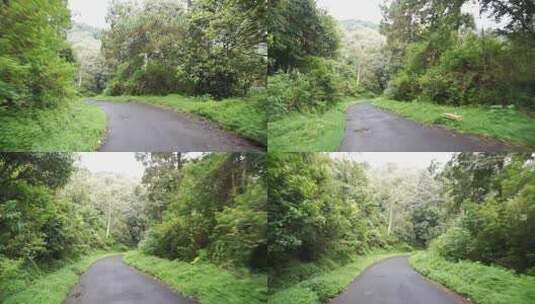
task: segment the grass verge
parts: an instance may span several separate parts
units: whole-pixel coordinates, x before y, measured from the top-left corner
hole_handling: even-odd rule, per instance
[[[144,103],[171,109],[179,112],[183,112],[195,114],[216,122],[221,125],[224,129],[235,132],[263,146],[267,146],[267,136],[266,132],[267,118],[265,113],[254,96],[247,98],[237,98],[227,99],[220,101],[208,100],[196,97],[188,97],[176,94],[164,96],[98,96],[93,99],[104,101],[119,102],[135,102]]]
[[[381,108],[389,110],[421,123],[428,124],[436,124],[464,133],[474,134],[497,139],[517,145],[526,148],[535,147],[535,120],[527,115],[514,109],[494,109],[483,107],[469,107],[463,106],[459,107],[439,105],[427,102],[401,102],[381,98],[373,100],[373,104]],[[444,113],[454,113],[463,117],[462,121],[447,120],[440,116]]]
[[[278,281],[270,283],[270,297],[268,302],[271,304],[285,304],[289,303],[302,304],[312,304],[325,303],[339,294],[362,272],[368,267],[374,263],[389,257],[401,255],[404,253],[397,253],[381,251],[376,251],[363,256],[359,256],[355,257],[353,262],[340,266],[335,267],[330,270],[319,270],[326,266],[310,265],[306,265],[292,266],[293,273],[285,273],[282,282]],[[319,268],[311,271],[313,274],[304,274],[309,277],[296,283],[300,276],[314,268]],[[302,269],[309,269],[304,271]]]
[[[99,147],[106,128],[106,117],[104,112],[99,108],[80,101],[74,101],[69,104],[55,109],[46,109],[42,110],[32,109],[27,109],[14,111],[0,110],[0,151],[28,151],[37,152],[60,151],[94,151]]]
[[[244,274],[239,277],[212,264],[203,262],[193,263],[182,262],[177,260],[173,261],[143,254],[138,251],[131,251],[126,254],[124,258],[125,262],[141,271],[151,274],[182,294],[196,299],[203,304],[246,303],[250,304],[261,303],[265,303],[267,296],[267,276],[260,274]]]
[[[73,262],[68,262],[58,269],[52,272],[38,274],[35,271],[27,274],[31,279],[24,282],[16,282],[12,281],[8,284],[17,284],[16,288],[4,286],[0,286],[2,288],[8,288],[16,292],[4,299],[0,299],[2,304],[25,304],[29,303],[52,304],[62,304],[71,290],[79,281],[79,277],[95,262],[100,259],[107,256],[115,255],[118,253],[114,253],[99,251],[85,256]]]
[[[347,108],[357,102],[354,100],[344,100],[328,111],[320,113],[292,113],[287,115],[282,118],[268,123],[269,143],[269,151],[286,152],[329,152],[337,150],[343,138],[345,130],[345,115]]]
[[[410,258],[411,265],[419,272],[423,275],[446,286],[467,297],[473,302],[480,304],[511,304],[509,303],[522,304],[535,303],[535,276],[517,275],[511,271],[497,267],[483,265],[479,263],[466,261],[461,261],[456,263],[450,262],[439,256],[430,252],[418,252]]]

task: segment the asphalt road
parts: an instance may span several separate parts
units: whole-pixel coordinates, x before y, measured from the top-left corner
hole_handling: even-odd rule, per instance
[[[466,304],[470,302],[442,287],[425,279],[412,269],[408,262],[408,258],[402,256],[387,259],[381,262],[375,264],[369,268],[349,285],[347,289],[339,296],[330,302],[332,304],[442,304]]]
[[[107,136],[99,151],[104,152],[126,152],[130,151],[147,152],[208,152],[215,151],[230,152],[261,151],[262,149],[253,143],[234,134],[224,131],[214,123],[190,115],[182,114],[148,105],[136,103],[118,103],[94,101],[88,101],[97,105],[103,109],[107,115],[108,127]]]
[[[137,271],[124,264],[121,256],[115,256],[102,259],[91,266],[89,270],[83,274],[78,285],[71,292],[64,304],[145,304],[149,303],[154,304],[191,304],[196,302],[185,298],[175,293],[164,285],[148,276]]]
[[[462,152],[499,151],[508,150],[507,146],[499,142],[468,135],[456,133],[440,127],[422,125],[392,113],[381,110],[368,103],[360,103],[352,106],[347,110],[345,135],[339,150],[343,152]]]

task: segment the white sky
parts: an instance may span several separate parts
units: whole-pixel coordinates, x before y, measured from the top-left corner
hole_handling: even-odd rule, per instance
[[[69,7],[72,13],[72,19],[77,22],[86,24],[94,26],[100,28],[106,28],[108,27],[106,23],[105,18],[109,6],[110,0],[69,0]]]
[[[144,168],[140,162],[136,161],[134,152],[94,152],[90,153],[80,153],[80,161],[79,166],[87,168],[91,173],[108,172],[115,173],[121,175],[131,177],[140,180],[144,172]]]
[[[454,153],[442,152],[365,152],[356,152],[352,153],[346,152],[341,152],[337,153],[329,153],[330,157],[338,159],[350,159],[359,162],[365,162],[374,167],[381,167],[386,165],[389,163],[394,163],[400,168],[407,168],[424,169],[428,167],[432,160],[435,160],[443,164],[450,160]]]
[[[316,0],[319,6],[326,9],[338,20],[356,19],[378,23],[381,21],[382,17],[379,5],[384,1],[382,0]]]
[[[87,168],[91,173],[108,172],[113,173],[141,180],[144,172],[144,168],[142,164],[135,159],[135,152],[86,152],[82,153],[79,153],[80,157],[79,166]],[[198,158],[204,154],[200,152],[192,152],[185,155],[186,158]]]
[[[385,0],[316,0],[319,6],[325,9],[338,20],[355,19],[374,22],[378,24],[382,18],[382,14],[380,6]],[[496,24],[491,20],[485,17],[479,18],[478,9],[476,5],[471,2],[465,6],[464,10],[471,13],[476,16],[476,25],[480,28],[481,26],[488,27],[496,27]]]

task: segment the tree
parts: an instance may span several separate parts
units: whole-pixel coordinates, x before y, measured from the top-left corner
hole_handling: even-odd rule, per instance
[[[6,106],[11,109],[23,107],[34,107],[41,108],[57,106],[66,102],[74,95],[73,83],[74,75],[71,52],[65,41],[66,32],[70,25],[70,18],[66,2],[62,0],[40,0],[36,1],[18,1],[4,2],[0,14],[0,106]]]
[[[0,155],[0,184],[6,191],[8,185],[14,182],[23,180],[31,185],[44,185],[53,189],[59,188],[65,185],[74,169],[74,157],[68,153],[10,153],[2,152]]]
[[[500,22],[505,19],[507,23],[504,30],[500,32],[514,36],[516,35],[525,36],[527,41],[535,39],[535,3],[530,0],[482,0],[481,3],[481,12],[489,12],[494,17],[496,21]]]
[[[264,158],[263,154],[247,153],[219,154],[207,154],[185,164],[179,173],[170,179],[179,186],[166,196],[167,206],[161,222],[153,224],[142,244],[142,249],[146,252],[160,256],[188,261],[199,260],[208,260],[227,267],[245,266],[251,268],[263,268],[266,263],[266,206],[267,196],[264,175]],[[159,170],[153,172],[161,178],[168,176],[169,172]]]
[[[136,159],[142,163],[145,168],[144,174],[141,182],[147,187],[147,197],[150,203],[148,207],[151,221],[161,222],[165,210],[166,210],[171,198],[179,189],[182,175],[182,168],[187,161],[184,157],[182,153],[171,153],[136,153]]]
[[[313,56],[329,58],[335,57],[340,43],[340,39],[339,34],[335,20],[324,11],[318,8],[315,0],[298,0],[294,1],[284,0],[275,0],[270,2],[270,6],[268,18],[268,28],[269,36],[268,40],[269,64],[269,72],[272,74],[280,70],[287,72],[293,69],[299,68],[303,66],[306,57]]]

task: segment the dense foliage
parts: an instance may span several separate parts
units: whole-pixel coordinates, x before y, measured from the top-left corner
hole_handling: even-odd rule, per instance
[[[111,95],[129,94],[134,95],[148,94],[163,95],[174,92],[197,95],[209,94],[217,98],[245,95],[253,84],[263,84],[265,76],[265,60],[261,48],[265,40],[265,28],[263,23],[265,11],[264,1],[239,1],[201,0],[195,1],[186,9],[181,1],[159,0],[139,3],[132,1],[113,2],[107,17],[111,29],[103,35],[103,51],[107,64],[111,67],[112,77],[108,84],[106,92]]]
[[[387,38],[388,69],[391,79],[386,93],[389,97],[399,100],[408,100],[419,99],[443,104],[462,105],[480,104],[493,105],[508,105],[512,104],[533,108],[533,102],[535,78],[532,72],[535,68],[533,58],[533,5],[526,1],[504,1],[488,0],[481,3],[481,11],[493,15],[497,20],[508,19],[509,23],[504,30],[483,30],[476,32],[473,16],[463,12],[463,6],[469,2],[464,0],[446,2],[442,1],[433,2],[429,5],[425,2],[413,0],[397,0],[384,7],[384,19],[381,26],[382,32]]]
[[[455,153],[446,165],[433,161],[425,170],[391,164],[369,166],[359,163],[346,154],[290,153],[269,153],[268,160],[269,203],[268,208],[268,254],[270,266],[269,289],[274,303],[316,303],[325,302],[340,293],[355,276],[370,262],[396,251],[431,248],[429,254],[434,258],[423,268],[433,268],[431,275],[440,277],[441,283],[451,270],[436,268],[437,263],[450,264],[455,268],[469,265],[471,273],[479,268],[483,274],[505,274],[500,277],[472,284],[474,290],[496,281],[500,281],[509,297],[514,295],[514,282],[533,282],[530,276],[517,276],[515,272],[533,274],[535,243],[532,232],[535,224],[533,197],[534,176],[533,156],[529,154],[501,153]],[[457,286],[458,280],[444,280]]]
[[[496,264],[522,272],[534,273],[535,265],[535,238],[533,234],[535,227],[535,172],[532,155],[526,154],[492,154],[482,153],[476,154],[462,153],[453,158],[440,175],[446,182],[445,190],[451,198],[446,209],[449,216],[455,218],[447,230],[432,245],[441,255],[452,260],[467,259],[482,262],[486,264]]]
[[[143,204],[142,190],[135,191],[132,181],[109,175],[93,175],[83,169],[75,168],[75,155],[67,153],[1,153],[0,159],[0,299],[23,289],[26,284],[38,277],[35,273],[41,274],[43,270],[54,268],[54,265],[97,249],[107,249],[117,244],[136,245],[145,229],[143,225],[143,212],[139,211],[139,204]]]
[[[152,203],[155,221],[141,247],[144,252],[172,259],[179,259],[185,261],[209,261],[220,265],[233,267],[263,268],[266,264],[266,204],[267,197],[264,173],[264,154],[245,154],[210,154],[194,160],[188,160],[184,165],[181,156],[168,154],[138,155],[148,167],[144,179],[149,188],[148,196]]]
[[[269,80],[267,104],[270,118],[276,120],[292,112],[305,112],[324,111],[331,108],[344,96],[354,96],[368,92],[379,93],[386,87],[385,69],[385,57],[382,53],[384,38],[380,35],[376,26],[351,20],[339,23],[323,9],[319,8],[316,0],[301,0],[295,1],[281,0],[271,1],[268,17],[268,44],[269,66],[268,70]]]
[[[9,1],[0,2],[0,107],[16,108],[23,107],[52,107],[66,102],[74,93],[73,83],[74,71],[72,51],[65,40],[66,32],[70,25],[70,15],[64,0]]]
[[[67,38],[72,47],[74,56],[76,59],[78,69],[76,77],[76,86],[79,92],[85,95],[92,95],[101,93],[105,89],[107,81],[109,77],[109,71],[101,51],[101,44],[102,30],[85,24],[74,23],[68,33]]]
[[[271,1],[268,16],[268,51],[269,61],[268,75],[270,75],[266,103],[268,107],[267,111],[272,119],[294,111],[300,111],[304,112],[317,109],[323,109],[335,103],[342,93],[342,87],[338,83],[341,79],[341,73],[342,67],[333,59],[337,58],[340,45],[340,33],[337,22],[325,11],[318,8],[315,0],[301,0],[295,1],[282,0],[278,1]]]
[[[275,268],[283,268],[292,258],[304,261],[316,261],[325,255],[339,261],[348,261],[354,254],[363,253],[373,248],[388,246],[390,241],[386,234],[386,224],[380,208],[371,198],[368,189],[368,182],[363,167],[359,164],[348,161],[333,160],[321,154],[281,154],[273,153],[268,156],[269,205],[268,234],[269,247],[268,252],[270,264]]]

